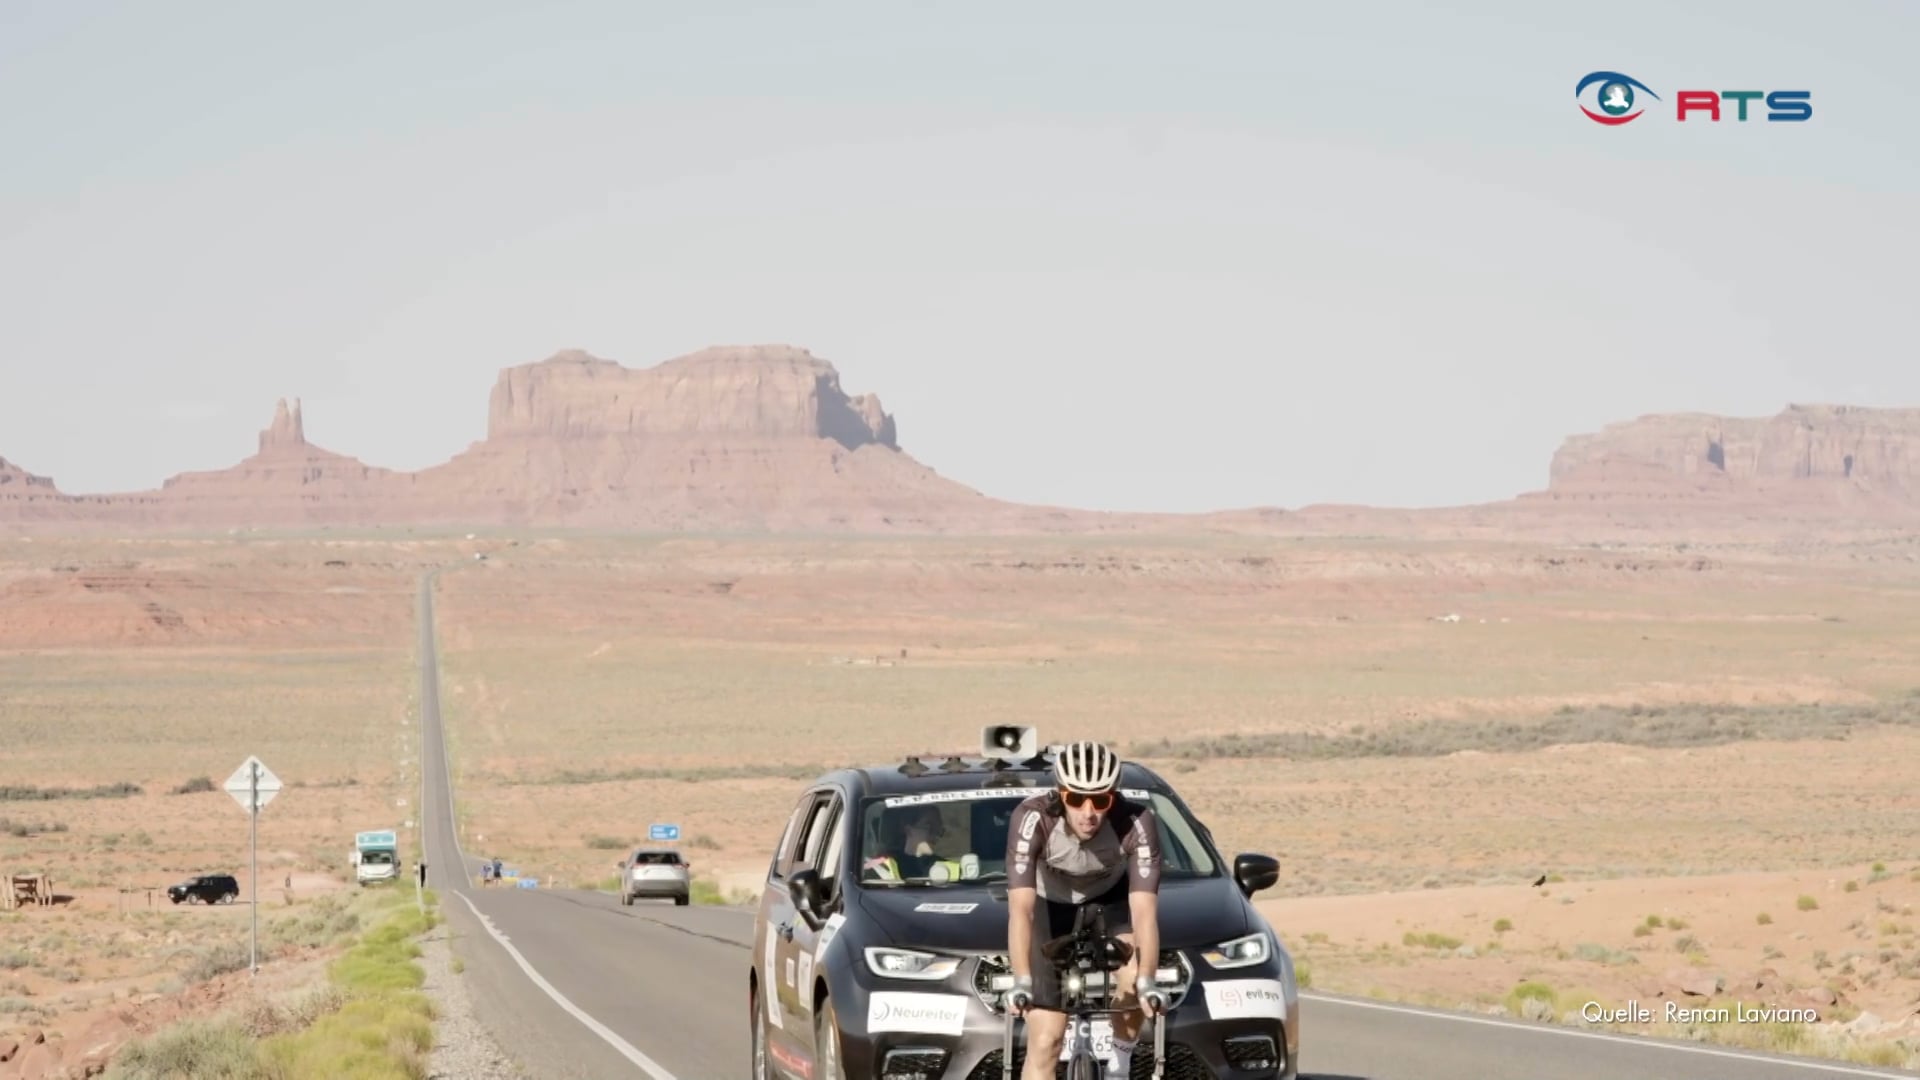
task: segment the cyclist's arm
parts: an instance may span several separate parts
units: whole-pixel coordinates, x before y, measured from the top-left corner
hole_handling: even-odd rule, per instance
[[[1017,979],[1031,980],[1031,949],[1033,930],[1033,914],[1037,891],[1031,887],[1008,889],[1009,917],[1008,950],[1010,966]]]
[[[1012,816],[1009,823],[1006,856],[1009,916],[1009,961],[1016,978],[1032,979],[1031,952],[1034,913],[1037,895],[1038,866],[1048,834],[1043,812],[1038,805],[1023,803]]]
[[[1157,818],[1149,808],[1141,812],[1129,830],[1124,845],[1129,885],[1129,901],[1136,951],[1136,975],[1157,981],[1160,951],[1160,936],[1158,924],[1158,890],[1162,869],[1162,850]]]
[[[1135,890],[1128,894],[1136,954],[1135,978],[1144,976],[1157,982],[1160,951],[1160,934],[1157,920],[1158,898],[1156,891]]]

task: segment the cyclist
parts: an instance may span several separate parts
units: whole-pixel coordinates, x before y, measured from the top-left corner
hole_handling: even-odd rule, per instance
[[[1058,788],[1025,799],[1010,816],[1007,849],[1009,916],[1009,960],[1016,980],[1007,1007],[1025,1019],[1028,1034],[1023,1080],[1052,1080],[1067,1025],[1057,971],[1039,950],[1050,939],[1072,931],[1079,907],[1103,905],[1108,932],[1133,946],[1133,956],[1117,975],[1115,1007],[1128,1010],[1114,1016],[1114,1044],[1121,1076],[1127,1075],[1134,1046],[1149,1009],[1158,1014],[1167,999],[1154,985],[1160,939],[1156,905],[1162,865],[1158,823],[1151,807],[1125,802],[1117,789],[1121,760],[1101,742],[1083,741],[1067,745],[1054,761]],[[1155,960],[1142,972],[1139,957]]]

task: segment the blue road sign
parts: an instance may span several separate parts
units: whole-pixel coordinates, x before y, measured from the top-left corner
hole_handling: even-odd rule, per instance
[[[676,824],[652,824],[650,828],[649,837],[650,841],[677,841],[680,837],[680,827]]]

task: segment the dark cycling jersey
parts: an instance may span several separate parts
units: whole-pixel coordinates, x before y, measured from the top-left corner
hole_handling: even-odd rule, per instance
[[[1042,899],[1076,904],[1085,902],[1116,888],[1123,876],[1127,881],[1127,891],[1157,892],[1162,870],[1162,852],[1157,817],[1150,808],[1117,799],[1102,827],[1092,838],[1082,843],[1067,827],[1064,808],[1057,793],[1048,792],[1030,797],[1019,804],[1010,818],[1006,857],[1008,888],[1034,888]]]

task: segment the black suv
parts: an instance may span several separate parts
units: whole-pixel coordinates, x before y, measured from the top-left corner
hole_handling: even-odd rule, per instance
[[[192,902],[211,904],[216,903],[231,903],[237,898],[239,890],[236,878],[230,874],[197,875],[169,887],[166,892],[173,903]]]
[[[1054,746],[1035,754],[1032,728],[988,728],[981,756],[841,769],[819,777],[798,800],[771,860],[756,922],[749,981],[753,1077],[1000,1080],[1005,1022],[999,994],[1008,981],[1005,853],[1009,819],[1021,800],[1054,786]],[[1240,854],[1230,863],[1216,850],[1210,833],[1158,773],[1128,763],[1119,782],[1123,798],[1152,807],[1160,823],[1163,869],[1159,891],[1160,971],[1175,973],[1166,1036],[1166,1080],[1293,1079],[1298,1076],[1299,1005],[1292,957],[1248,898],[1278,880],[1278,862],[1266,855]],[[932,805],[940,809],[933,864],[924,876],[862,875],[861,866],[884,855],[902,820]],[[1151,1024],[1131,1059],[1131,1078],[1151,1077],[1153,1065]],[[1024,1059],[1024,1026],[1016,1026],[1013,1069],[1017,1076]]]

